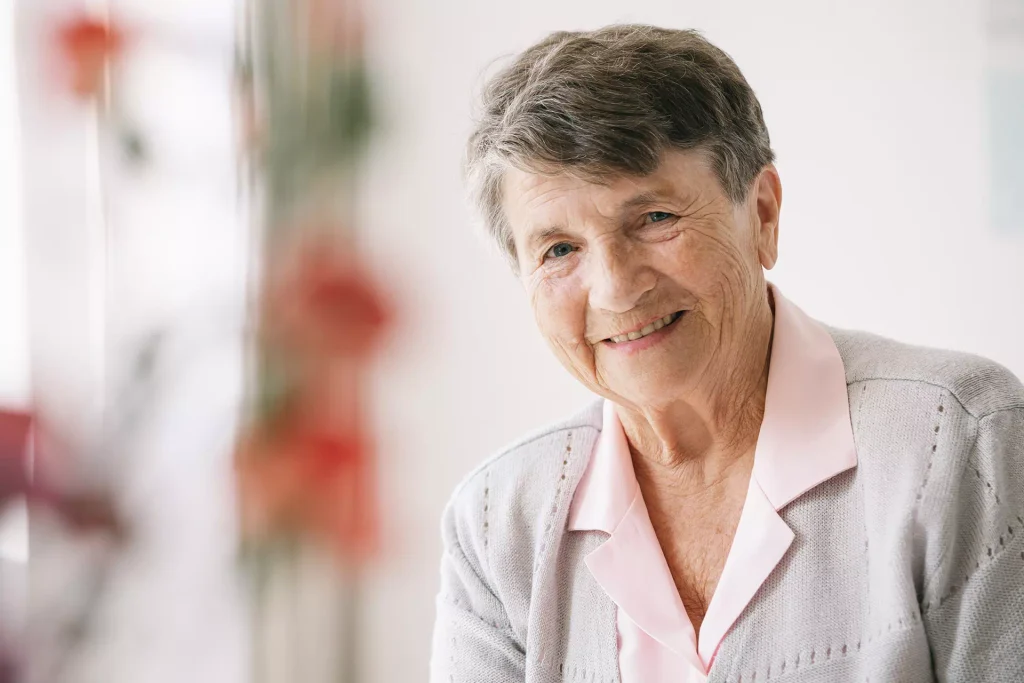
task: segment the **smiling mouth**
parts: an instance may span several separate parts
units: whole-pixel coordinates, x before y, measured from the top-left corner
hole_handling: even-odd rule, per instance
[[[685,311],[678,311],[651,323],[639,330],[625,334],[613,336],[605,341],[615,344],[638,340],[675,323],[682,317]]]

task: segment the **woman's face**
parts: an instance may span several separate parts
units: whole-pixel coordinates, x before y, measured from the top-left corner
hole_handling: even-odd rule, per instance
[[[643,177],[617,177],[599,185],[566,175],[546,175],[510,169],[504,180],[504,210],[515,239],[522,282],[528,292],[539,329],[564,366],[593,391],[629,407],[658,408],[701,386],[710,388],[726,379],[743,354],[752,353],[753,326],[761,319],[766,302],[763,269],[775,265],[781,187],[773,166],[762,171],[743,203],[734,204],[725,193],[703,152],[675,151],[666,153],[657,171]]]

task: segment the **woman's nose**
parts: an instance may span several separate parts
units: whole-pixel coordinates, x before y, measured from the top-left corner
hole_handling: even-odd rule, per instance
[[[624,313],[634,308],[642,296],[654,288],[656,280],[654,271],[648,267],[636,250],[618,243],[612,243],[595,250],[590,264],[589,283],[589,303],[592,308],[618,313]]]

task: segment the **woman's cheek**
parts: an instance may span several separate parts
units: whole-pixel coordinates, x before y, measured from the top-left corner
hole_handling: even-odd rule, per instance
[[[529,293],[536,320],[543,335],[556,346],[569,352],[583,340],[586,315],[586,295],[580,289],[574,278],[545,277],[537,280]]]

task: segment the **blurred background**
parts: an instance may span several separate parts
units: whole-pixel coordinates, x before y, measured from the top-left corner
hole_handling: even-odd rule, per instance
[[[734,58],[761,99],[785,189],[779,265],[770,278],[796,303],[826,324],[866,330],[914,343],[986,355],[1024,375],[1024,0],[695,1],[687,0],[519,0],[512,2],[376,0],[366,6],[366,53],[379,119],[359,181],[354,223],[360,249],[395,305],[394,321],[368,390],[377,461],[382,550],[365,574],[359,620],[362,681],[385,682],[425,680],[440,556],[439,516],[456,483],[478,462],[521,434],[571,413],[590,398],[557,364],[537,334],[519,284],[473,225],[460,178],[460,161],[482,75],[547,33],[629,21],[699,29]],[[239,680],[243,677],[240,599],[231,575],[234,556],[230,460],[243,376],[241,331],[252,242],[247,197],[236,154],[235,49],[239,11],[235,0],[113,1],[11,0],[0,4],[0,408],[25,409],[44,391],[51,411],[87,432],[122,384],[117,363],[154,328],[171,329],[166,382],[130,462],[120,464],[130,513],[143,520],[147,541],[122,571],[120,585],[138,600],[117,600],[103,621],[105,646],[90,670],[117,672],[109,681]],[[96,133],[95,113],[60,99],[46,51],[49,22],[83,8],[109,14],[138,31],[124,60],[121,111],[144,136],[144,149]],[[0,536],[0,608],[16,615],[23,609],[31,553],[23,506],[7,507]]]

